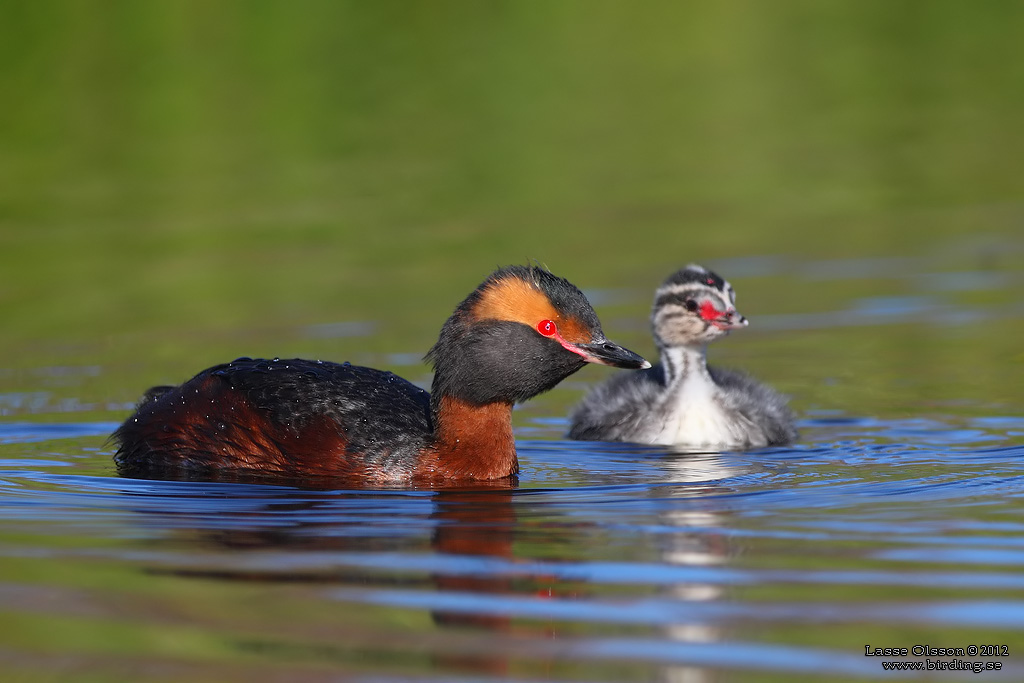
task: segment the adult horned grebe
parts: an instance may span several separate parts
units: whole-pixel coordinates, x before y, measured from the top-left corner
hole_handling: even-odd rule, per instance
[[[643,372],[616,375],[590,392],[571,415],[570,439],[620,441],[721,449],[758,447],[789,444],[798,436],[786,398],[741,372],[706,366],[706,345],[727,334],[729,330],[747,326],[748,320],[735,310],[735,293],[728,281],[698,265],[690,265],[670,275],[656,291],[651,317],[654,338],[662,362]]]
[[[390,372],[357,366],[305,360],[255,360],[243,358],[204,370],[180,386],[149,389],[136,411],[113,435],[120,444],[114,459],[122,475],[133,476],[254,474],[264,476],[347,478],[369,483],[416,483],[497,479],[517,474],[518,465],[511,423],[512,405],[546,391],[589,362],[624,368],[650,368],[644,358],[605,339],[598,317],[582,293],[570,282],[538,267],[511,266],[495,271],[455,309],[426,358],[435,368],[431,394]]]

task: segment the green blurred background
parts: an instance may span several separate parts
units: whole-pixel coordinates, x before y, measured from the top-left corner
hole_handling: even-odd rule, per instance
[[[117,412],[152,383],[182,380],[204,366],[240,355],[302,355],[383,365],[420,381],[428,371],[417,361],[455,304],[496,265],[536,259],[591,292],[610,337],[651,353],[645,321],[651,290],[668,272],[688,262],[755,264],[767,256],[776,267],[727,272],[753,325],[714,351],[793,393],[799,407],[918,415],[929,402],[965,401],[980,413],[1019,410],[1024,167],[1024,4],[1017,2],[867,1],[679,2],[524,1],[508,2],[15,1],[0,3],[0,393],[51,391],[36,407],[10,403],[5,415]],[[975,322],[757,331],[759,316],[844,311],[866,297],[931,296],[919,276],[961,271],[998,273],[1001,286],[949,289],[945,301],[993,315]],[[868,264],[842,278],[807,278],[807,264],[828,272],[831,264]],[[63,374],[39,370],[54,367],[97,368]],[[580,382],[607,376],[587,369]]]

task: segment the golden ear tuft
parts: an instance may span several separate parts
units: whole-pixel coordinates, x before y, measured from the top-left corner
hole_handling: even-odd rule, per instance
[[[552,304],[548,297],[537,284],[515,277],[499,279],[490,284],[481,294],[479,299],[471,310],[472,317],[477,320],[502,320],[518,322],[533,328],[544,319],[554,321],[563,339],[576,343],[585,343],[591,341],[591,335],[588,327],[574,317],[563,316]]]
[[[472,310],[472,316],[478,320],[510,320],[532,326],[544,319],[556,319],[557,313],[545,294],[537,285],[516,277],[499,279],[490,284],[483,292]]]

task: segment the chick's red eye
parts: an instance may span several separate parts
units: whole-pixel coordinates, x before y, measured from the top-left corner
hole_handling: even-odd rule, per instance
[[[546,337],[550,337],[557,333],[557,329],[556,324],[550,320],[544,320],[538,323],[537,328],[539,333]]]

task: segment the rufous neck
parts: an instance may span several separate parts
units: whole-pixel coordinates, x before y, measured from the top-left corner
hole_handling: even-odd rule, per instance
[[[450,396],[442,396],[436,403],[434,413],[435,441],[431,451],[417,470],[417,477],[444,480],[488,480],[511,476],[519,472],[511,421],[512,404],[503,402],[478,405]]]

